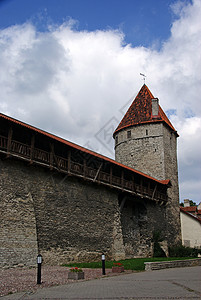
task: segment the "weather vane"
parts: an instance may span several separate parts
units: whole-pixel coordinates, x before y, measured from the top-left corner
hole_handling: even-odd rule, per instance
[[[144,83],[145,85],[145,81],[146,75],[145,75],[141,73],[139,74],[142,76],[143,76]]]

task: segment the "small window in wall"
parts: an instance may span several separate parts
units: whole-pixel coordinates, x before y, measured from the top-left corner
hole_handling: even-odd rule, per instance
[[[148,130],[146,128],[146,135],[148,135]]]
[[[131,138],[131,130],[127,131],[127,137],[128,139]]]
[[[115,144],[118,144],[118,136],[116,136],[115,139]]]

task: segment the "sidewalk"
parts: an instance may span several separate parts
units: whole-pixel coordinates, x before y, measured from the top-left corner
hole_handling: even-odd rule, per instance
[[[93,280],[71,283],[65,285],[47,288],[38,289],[38,290],[34,292],[19,293],[0,298],[1,299],[9,300],[18,299],[89,299],[104,299],[108,300],[115,299],[130,299],[128,300],[137,299],[201,299],[201,266],[197,267],[192,267],[160,270],[156,271],[144,272],[121,275],[113,277],[109,277]]]

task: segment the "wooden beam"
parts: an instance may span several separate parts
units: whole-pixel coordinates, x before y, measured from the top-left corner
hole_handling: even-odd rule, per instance
[[[154,198],[157,187],[157,183],[154,188],[152,196],[152,201]]]
[[[112,166],[110,166],[110,183],[112,186],[112,182],[113,170]]]
[[[140,186],[141,194],[143,194],[143,181],[141,176],[140,181]]]
[[[69,150],[68,153],[68,173],[70,173],[71,169],[71,150]]]
[[[135,179],[133,174],[132,177],[132,191],[135,191]]]
[[[30,163],[32,163],[34,158],[34,151],[35,139],[35,135],[32,135],[31,141],[30,154]]]
[[[83,175],[85,179],[86,177],[86,171],[87,169],[86,160],[84,157],[83,166]]]
[[[11,149],[11,145],[12,139],[13,131],[12,127],[10,127],[8,132],[8,136],[7,149],[8,156],[9,156]]]
[[[124,187],[124,171],[122,169],[121,176],[121,186],[123,190]]]
[[[150,181],[148,181],[148,195],[150,195]]]
[[[54,144],[50,143],[50,167],[52,170],[53,166],[54,152]]]
[[[98,176],[100,171],[103,164],[104,163],[101,163],[94,178],[93,181],[97,181],[96,180]]]

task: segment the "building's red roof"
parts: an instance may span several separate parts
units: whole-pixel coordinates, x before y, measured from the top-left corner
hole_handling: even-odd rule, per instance
[[[196,212],[197,210],[197,206],[189,206],[187,207],[182,207],[183,210],[189,212]]]
[[[165,122],[171,129],[173,131],[178,135],[175,129],[162,109],[159,104],[159,112],[157,118],[156,116],[152,117],[152,100],[154,97],[146,85],[144,84],[136,97],[123,118],[118,126],[115,131],[114,134],[125,128],[141,124],[150,123],[161,122]]]
[[[195,215],[185,210],[184,207],[180,207],[180,211],[189,216],[200,223],[201,225],[201,219]]]
[[[158,180],[142,172],[136,170],[130,167],[124,165],[114,160],[95,152],[87,149],[83,147],[68,141],[62,138],[56,136],[52,134],[42,130],[30,125],[0,113],[0,117],[1,117],[19,125],[30,129],[41,134],[49,137],[50,138],[60,142],[73,148],[77,150],[79,150],[104,160],[128,170],[140,175],[144,176],[144,177],[152,180],[161,184],[166,185],[166,186],[171,184],[169,179],[167,180]]]

